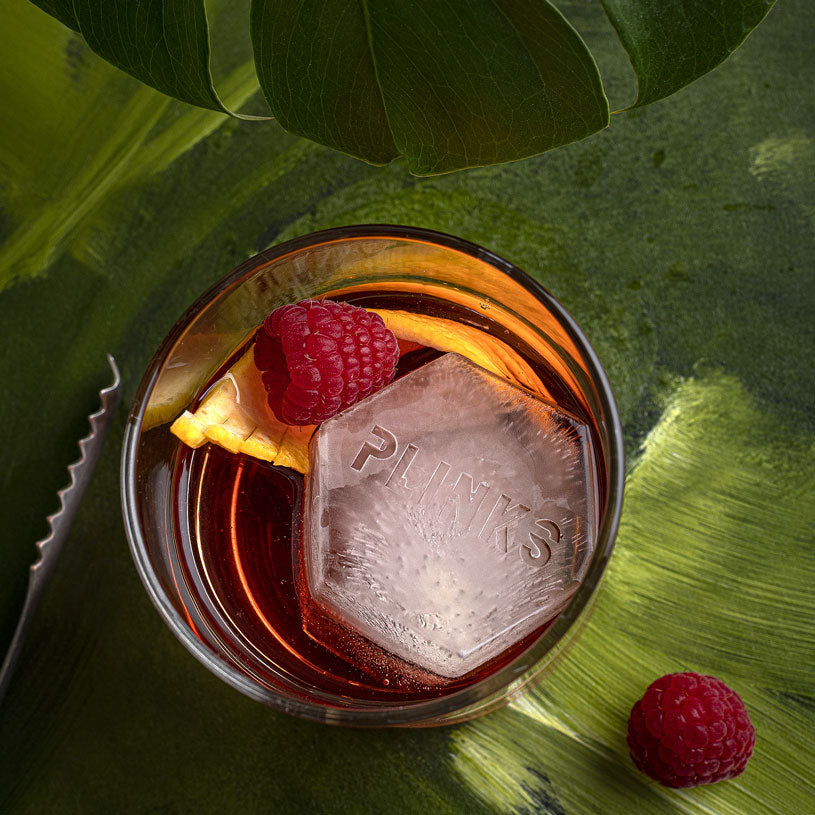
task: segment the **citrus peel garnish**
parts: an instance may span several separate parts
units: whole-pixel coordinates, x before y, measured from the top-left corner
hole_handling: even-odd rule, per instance
[[[284,424],[277,420],[267,405],[267,397],[251,346],[209,390],[193,412],[185,411],[170,427],[171,432],[193,449],[210,441],[233,453],[241,453],[307,474],[309,470],[308,444],[316,429],[315,425],[297,427]],[[497,338],[475,328],[446,319],[393,310],[369,309],[378,313],[398,339],[402,353],[424,346],[460,354],[487,370],[546,399],[552,398],[534,371],[514,350]]]
[[[396,310],[368,309],[380,315],[388,328],[392,331],[400,342],[412,342],[446,352],[455,352],[508,381],[525,388],[544,399],[552,398],[532,368],[511,348],[501,340],[478,329],[455,321]]]
[[[210,389],[194,412],[186,411],[170,426],[171,432],[190,447],[196,448],[209,441],[214,443],[233,453],[243,453],[279,466],[286,466],[305,474],[309,468],[308,443],[316,427],[312,425],[300,427],[289,426],[278,421],[268,408],[260,372],[256,369],[251,350],[243,355]]]

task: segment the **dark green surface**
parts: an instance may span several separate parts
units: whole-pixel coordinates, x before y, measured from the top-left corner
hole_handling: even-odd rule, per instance
[[[566,304],[596,345],[619,399],[630,457],[627,499],[619,541],[601,596],[582,638],[541,688],[509,709],[459,727],[433,731],[361,732],[326,728],[273,713],[222,685],[179,646],[150,605],[128,555],[118,504],[118,458],[125,413],[121,412],[0,715],[0,811],[14,813],[354,812],[801,813],[815,810],[812,733],[815,729],[815,608],[815,426],[814,235],[815,111],[808,2],[786,0],[725,66],[666,102],[619,116],[611,130],[563,150],[516,164],[425,180],[410,176],[403,162],[379,170],[285,134],[274,123],[246,123],[173,103],[102,64],[79,40],[28,3],[4,2],[0,50],[4,121],[0,137],[1,464],[0,641],[9,640],[35,549],[96,395],[108,377],[103,353],[113,351],[121,365],[128,401],[155,347],[189,301],[244,257],[271,243],[338,223],[395,222],[440,229],[483,244],[526,268]],[[757,754],[740,780],[683,793],[660,789],[639,777],[625,756],[624,725],[629,707],[654,677],[681,668],[715,673],[742,693],[758,729]],[[629,94],[618,46],[581,3],[563,5],[614,80],[612,102]],[[248,65],[226,51],[231,105],[258,112]]]

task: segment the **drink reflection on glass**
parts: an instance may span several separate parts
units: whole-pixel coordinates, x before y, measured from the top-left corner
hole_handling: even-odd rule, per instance
[[[152,600],[181,642],[210,669],[244,693],[282,710],[322,721],[360,725],[423,725],[456,722],[494,709],[552,664],[569,643],[612,549],[622,498],[622,441],[616,406],[597,358],[573,320],[546,291],[508,262],[458,238],[406,227],[365,226],[335,229],[300,238],[251,258],[198,300],[178,322],[148,367],[131,412],[123,453],[122,486],[125,519],[133,556]],[[273,309],[308,298],[352,304],[378,314],[400,343],[394,380],[316,426],[282,428],[266,401],[258,328]]]

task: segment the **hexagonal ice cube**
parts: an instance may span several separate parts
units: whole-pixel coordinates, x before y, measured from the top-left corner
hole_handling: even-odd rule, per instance
[[[306,587],[313,600],[329,617],[395,655],[443,677],[458,678],[498,655],[561,611],[583,578],[594,548],[596,477],[588,428],[573,416],[500,379],[457,354],[447,354],[409,374],[321,425],[311,449],[312,471],[307,483],[302,554]]]

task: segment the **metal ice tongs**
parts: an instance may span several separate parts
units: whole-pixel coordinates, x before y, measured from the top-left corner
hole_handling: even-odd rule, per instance
[[[71,478],[70,484],[58,492],[61,504],[59,510],[47,518],[51,532],[36,544],[40,556],[30,568],[28,589],[21,614],[10,646],[0,669],[0,702],[3,699],[33,616],[46,585],[53,574],[56,563],[85,491],[89,483],[121,398],[121,378],[114,359],[109,353],[107,357],[114,376],[114,381],[110,386],[100,391],[101,406],[99,410],[89,416],[90,434],[79,441],[80,458],[68,467]]]

